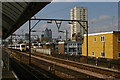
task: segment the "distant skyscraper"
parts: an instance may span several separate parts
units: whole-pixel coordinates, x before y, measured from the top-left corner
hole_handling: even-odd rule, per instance
[[[41,35],[42,41],[51,41],[52,39],[52,30],[47,28],[46,28],[43,34]]]
[[[87,8],[83,7],[74,7],[76,8],[72,8],[70,14],[71,20],[76,20],[87,21],[88,19],[88,12]],[[78,22],[73,22],[71,25],[71,40],[81,41],[80,40],[82,39],[85,32],[85,31],[82,27]],[[81,23],[85,28],[87,26],[85,22],[81,22]]]
[[[27,33],[25,33],[25,40],[29,40],[29,34]]]

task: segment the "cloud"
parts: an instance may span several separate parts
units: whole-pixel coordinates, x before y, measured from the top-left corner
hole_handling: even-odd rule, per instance
[[[105,15],[101,16],[99,16],[99,20],[103,20],[110,19],[112,17]]]
[[[90,24],[91,22],[92,24],[104,21],[112,19],[112,17],[111,16],[103,15],[101,16],[97,17],[99,18],[92,18],[94,19],[90,20]]]
[[[89,33],[100,32],[113,31],[118,30],[118,23],[116,23],[112,25],[109,25],[105,26],[107,25],[102,26],[92,27],[89,28]]]
[[[47,24],[43,24],[41,25],[40,26],[40,30],[44,30],[43,31],[47,28]]]
[[[119,0],[53,0],[53,2],[119,2]]]

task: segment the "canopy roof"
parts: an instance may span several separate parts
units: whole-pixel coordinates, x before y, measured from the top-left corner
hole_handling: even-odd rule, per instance
[[[14,32],[27,21],[39,11],[43,8],[49,3],[51,2],[2,2],[2,10],[0,10],[1,11],[0,13],[2,13],[2,38],[4,39],[8,37],[8,36]]]

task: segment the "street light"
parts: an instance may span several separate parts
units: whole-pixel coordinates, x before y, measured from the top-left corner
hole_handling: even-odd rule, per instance
[[[73,22],[71,21],[69,22],[67,23],[69,24],[73,24]]]
[[[36,30],[32,30],[31,32],[38,32]]]
[[[51,19],[50,21],[47,21],[47,23],[52,23]]]

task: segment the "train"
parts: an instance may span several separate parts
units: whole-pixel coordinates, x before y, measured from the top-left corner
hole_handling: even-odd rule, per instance
[[[12,49],[22,51],[28,51],[29,48],[29,44],[27,43],[20,43],[22,44],[15,43],[17,44],[12,44],[8,45],[8,49]],[[31,44],[31,48],[35,49],[36,48],[41,48],[41,43],[35,43],[35,42]]]
[[[11,49],[22,51],[27,51],[28,49],[26,44],[22,43],[23,44],[16,44],[8,45],[8,48]]]
[[[41,48],[42,44],[39,42],[32,42],[31,47],[31,48],[35,48],[33,49],[37,48]]]

